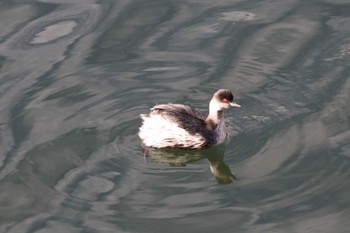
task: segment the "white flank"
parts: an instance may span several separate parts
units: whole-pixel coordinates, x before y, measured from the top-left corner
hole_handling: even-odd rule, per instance
[[[174,122],[159,115],[155,114],[150,114],[149,116],[141,115],[142,119],[144,120],[143,124],[140,129],[139,136],[143,142],[147,147],[161,148],[172,147],[181,145],[181,147],[188,148],[193,148],[195,149],[203,147],[205,142],[205,138],[201,135],[197,133],[194,135],[189,134],[187,131],[181,128]]]

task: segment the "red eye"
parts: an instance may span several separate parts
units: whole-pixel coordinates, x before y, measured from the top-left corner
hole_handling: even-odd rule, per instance
[[[224,98],[223,101],[224,102],[226,103],[229,102],[228,99]]]

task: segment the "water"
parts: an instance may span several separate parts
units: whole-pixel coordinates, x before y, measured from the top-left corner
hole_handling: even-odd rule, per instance
[[[350,227],[350,104],[350,4],[347,0],[287,1],[130,1],[80,1],[46,0],[42,1],[2,1],[0,5],[0,232],[191,232],[347,232]],[[243,108],[230,110],[226,114],[229,137],[225,145],[204,151],[154,151],[148,161],[144,160],[137,133],[141,122],[138,115],[147,112],[154,103],[173,102],[189,104],[205,112],[211,96],[220,87],[230,88]]]

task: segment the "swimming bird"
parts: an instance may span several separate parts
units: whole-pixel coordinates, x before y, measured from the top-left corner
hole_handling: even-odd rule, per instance
[[[234,97],[230,90],[226,89],[221,89],[215,92],[209,104],[209,113],[207,117],[198,111],[186,105],[168,103],[170,104],[156,104],[151,110],[149,114],[140,114],[143,121],[138,134],[144,146],[154,148],[171,148],[198,149],[207,148],[223,142],[226,138],[226,134],[224,120],[224,111],[230,107],[241,107],[240,105],[234,102]]]

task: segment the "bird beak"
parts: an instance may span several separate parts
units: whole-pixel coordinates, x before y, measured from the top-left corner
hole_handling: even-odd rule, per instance
[[[234,102],[230,102],[229,104],[231,105],[229,106],[236,107],[240,108],[242,106]]]

